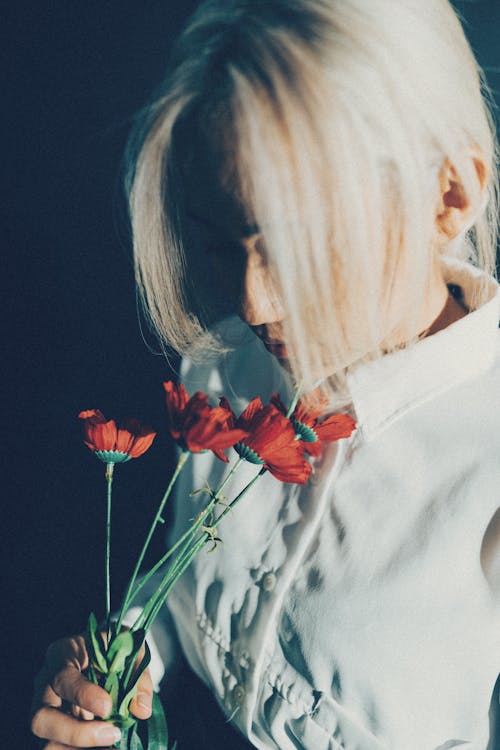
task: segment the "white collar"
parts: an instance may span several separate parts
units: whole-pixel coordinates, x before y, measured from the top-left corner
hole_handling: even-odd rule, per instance
[[[485,302],[478,308],[444,329],[418,342],[408,349],[398,351],[357,367],[348,377],[348,384],[359,427],[367,441],[407,411],[445,391],[454,385],[488,369],[494,359],[497,341],[500,310],[500,288],[495,280],[467,263],[447,257],[443,262],[443,272],[446,283],[456,284],[462,289],[465,305],[470,308],[479,287],[486,282]]]

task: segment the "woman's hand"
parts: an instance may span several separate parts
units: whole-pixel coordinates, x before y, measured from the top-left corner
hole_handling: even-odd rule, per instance
[[[84,637],[79,635],[57,641],[48,648],[44,665],[35,680],[35,690],[31,728],[35,735],[49,741],[45,746],[46,750],[66,750],[73,748],[98,747],[109,747],[120,739],[120,731],[110,723],[100,721],[96,718],[104,718],[110,713],[112,706],[111,697],[104,689],[90,682],[81,672],[88,666],[88,656]],[[131,711],[138,719],[147,719],[151,714],[153,688],[149,670],[146,669],[138,683],[138,691],[130,706]]]

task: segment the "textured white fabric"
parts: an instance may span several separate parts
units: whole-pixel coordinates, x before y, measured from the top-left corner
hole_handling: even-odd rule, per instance
[[[359,368],[350,378],[353,407],[360,425],[355,435],[326,449],[306,487],[285,485],[266,474],[218,530],[223,542],[213,554],[202,552],[176,585],[168,604],[182,649],[194,671],[209,685],[224,711],[257,748],[289,750],[433,750],[461,746],[485,750],[488,739],[488,710],[493,686],[500,669],[500,607],[479,563],[484,534],[500,502],[500,404],[499,291],[491,279],[488,302],[453,325],[405,350]],[[256,394],[266,398],[277,389],[285,400],[290,393],[286,376],[256,338],[243,333],[235,351],[202,367],[185,364],[182,376],[189,393],[199,388],[228,398],[237,412]],[[188,493],[208,482],[216,488],[226,468],[210,454],[196,456],[184,471],[177,494],[176,519],[171,539],[177,538],[200,509],[205,499]],[[481,275],[466,264],[447,262],[447,280],[460,286],[467,306]],[[246,463],[224,492],[231,498],[256,473],[256,467]]]

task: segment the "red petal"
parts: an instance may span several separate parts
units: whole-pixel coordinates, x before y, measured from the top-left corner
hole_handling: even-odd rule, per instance
[[[106,422],[107,420],[99,410],[93,409],[80,412],[78,417],[85,420],[90,420],[92,424],[97,424]]]
[[[116,446],[116,450],[122,453],[129,453],[131,448],[134,441],[134,435],[129,431],[125,429],[119,428],[117,433]]]
[[[299,401],[293,415],[294,419],[310,427],[314,426],[317,419],[323,415],[327,408],[329,403],[327,396],[320,389],[316,389],[303,401]]]
[[[263,421],[258,430],[253,433],[249,439],[252,444],[248,443],[265,461],[270,456],[285,449],[286,450],[291,446],[294,451],[297,445],[294,427],[288,419],[278,412],[274,406],[269,405],[266,409],[267,422]]]
[[[221,448],[225,449],[231,447],[238,442],[242,441],[248,437],[249,433],[243,430],[236,429],[234,430],[221,431],[213,436],[210,441],[210,449],[214,451],[214,448]]]
[[[136,438],[131,448],[128,452],[132,458],[136,458],[143,454],[151,445],[156,435],[156,432],[152,432],[145,435],[137,437]]]
[[[208,401],[208,396],[200,391],[196,391],[193,395],[189,400],[189,410],[197,410],[209,406]]]
[[[224,396],[220,398],[219,403],[220,408],[222,408],[230,412],[231,413],[233,413],[230,403],[227,398]]]
[[[228,430],[227,423],[229,416],[227,410],[219,407],[211,408],[207,406],[203,410],[193,414],[189,424],[186,424],[183,434],[184,439],[189,450],[193,452],[199,452],[203,450],[225,449],[230,447],[248,434],[245,430]]]
[[[229,428],[233,428],[236,420],[236,417],[227,398],[222,396],[219,403],[221,408],[228,412],[229,414],[227,422]]]
[[[247,427],[259,412],[264,408],[260,397],[255,397],[249,404],[237,420],[237,427],[241,427],[242,429],[246,429]]]
[[[182,422],[183,414],[190,399],[183,385],[181,384],[177,385],[171,381],[166,381],[163,385],[166,395],[166,401],[169,423],[169,428],[174,439],[179,439],[182,427]]]
[[[286,415],[287,411],[287,409],[281,399],[278,392],[271,395],[270,403],[272,404],[284,415]]]
[[[95,450],[113,451],[115,449],[117,433],[116,423],[112,420],[108,420],[107,422],[94,424],[87,423],[86,428],[86,434],[87,438],[94,446]]]
[[[346,414],[337,414],[329,417],[315,426],[315,430],[319,438],[322,442],[329,442],[344,438],[349,437],[356,427],[356,422],[353,418]]]
[[[305,452],[312,457],[320,457],[322,450],[322,444],[320,440],[314,442],[300,442]]]
[[[222,452],[222,450],[217,449],[213,449],[213,452],[218,458],[226,463],[230,462],[226,455]]]
[[[231,411],[226,408],[221,406],[211,408],[212,417],[219,423],[225,427],[228,426],[231,421],[233,415]]]
[[[167,381],[162,384],[166,394],[167,406],[172,405],[177,410],[182,410],[185,406],[189,399],[189,397],[182,383],[177,385],[172,381]]]
[[[283,482],[289,482],[301,484],[305,484],[310,476],[312,470],[312,466],[307,461],[303,460],[299,464],[295,464],[286,466],[266,464],[266,468],[278,479]]]
[[[156,432],[148,425],[147,425],[138,419],[134,417],[129,417],[122,420],[120,425],[120,429],[124,429],[129,431],[135,437],[141,437],[151,435],[151,434],[156,435]]]

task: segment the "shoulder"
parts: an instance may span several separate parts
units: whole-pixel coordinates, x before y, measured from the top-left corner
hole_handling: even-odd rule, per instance
[[[489,455],[500,471],[500,329],[490,341],[492,347],[486,362],[474,372],[447,384],[443,389],[438,389],[413,412],[408,415],[408,425],[410,429],[417,426],[422,435],[428,437],[433,433],[447,440],[448,451],[452,452],[454,446],[466,446],[470,456],[475,454],[483,456]],[[474,352],[464,351],[464,356],[474,358]]]
[[[454,404],[454,409],[457,415],[463,415],[464,425],[468,425],[471,431],[468,436],[471,440],[474,436],[485,448],[487,444],[494,450],[498,465],[500,468],[500,328],[494,340],[494,345],[490,365],[477,375],[451,391],[449,400]]]

